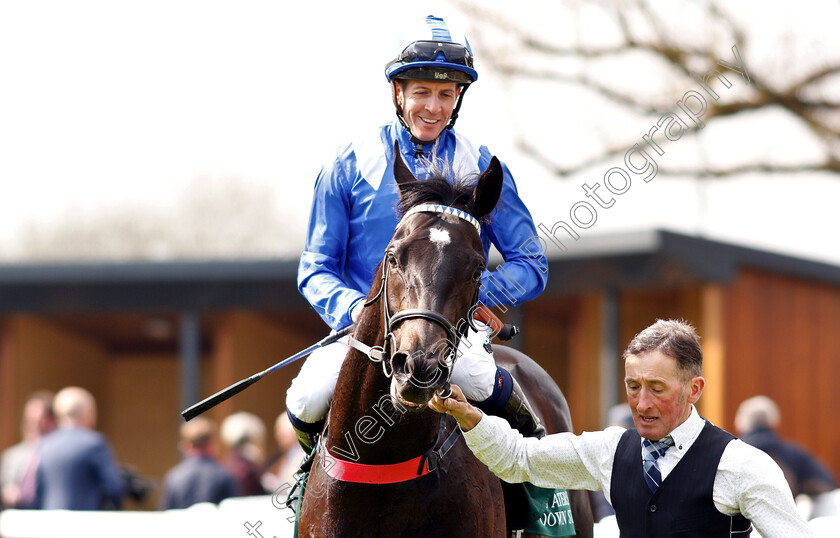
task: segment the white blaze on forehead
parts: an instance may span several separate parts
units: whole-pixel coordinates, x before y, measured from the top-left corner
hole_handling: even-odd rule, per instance
[[[447,245],[450,244],[451,240],[449,232],[445,230],[438,228],[431,228],[429,235],[430,240],[440,248],[442,248]]]

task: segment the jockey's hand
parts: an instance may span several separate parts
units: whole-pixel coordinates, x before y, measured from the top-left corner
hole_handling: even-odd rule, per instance
[[[428,406],[435,411],[453,416],[460,426],[463,431],[469,431],[477,425],[483,416],[482,412],[468,402],[461,389],[456,384],[451,385],[452,392],[449,398],[443,399],[436,393],[429,402]]]

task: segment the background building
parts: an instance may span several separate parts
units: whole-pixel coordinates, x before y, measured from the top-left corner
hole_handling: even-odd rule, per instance
[[[607,408],[624,399],[621,351],[634,334],[659,318],[684,318],[698,327],[705,354],[705,376],[709,383],[698,405],[703,415],[731,432],[736,406],[747,397],[764,393],[780,404],[783,416],[781,433],[806,446],[840,475],[840,429],[834,412],[840,405],[837,381],[840,377],[840,334],[834,329],[840,316],[840,267],[664,231],[652,231],[584,238],[562,253],[550,251],[549,287],[537,299],[501,315],[509,322],[520,325],[524,332],[511,343],[539,362],[558,382],[570,403],[576,432],[601,428]],[[32,391],[78,385],[88,388],[99,402],[99,427],[112,441],[119,461],[157,482],[177,460],[177,430],[183,409],[218,390],[262,370],[326,336],[329,331],[295,288],[296,261],[184,262],[0,266],[0,448],[19,441],[19,418],[26,398]],[[218,420],[239,409],[254,412],[270,426],[284,407],[285,391],[301,365],[298,361],[273,374],[208,412]],[[139,508],[156,506],[154,495]]]

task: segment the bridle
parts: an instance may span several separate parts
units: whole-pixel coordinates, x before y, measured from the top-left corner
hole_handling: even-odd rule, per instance
[[[443,315],[433,310],[417,308],[391,312],[387,295],[391,253],[389,245],[383,260],[380,286],[375,296],[363,304],[368,307],[380,301],[382,305],[382,313],[384,336],[382,346],[369,346],[358,340],[351,334],[348,338],[349,345],[366,355],[371,361],[382,363],[385,376],[389,379],[393,377],[393,366],[389,369],[395,328],[402,322],[409,319],[424,319],[440,326],[446,331],[448,348],[442,363],[447,375],[446,382],[437,392],[441,398],[451,397],[450,382],[459,344],[470,328],[477,330],[471,316],[479,303],[480,280],[478,283],[465,321],[462,317],[455,326]],[[319,441],[317,452],[321,454],[321,467],[327,475],[345,482],[376,484],[387,484],[411,480],[435,471],[446,454],[456,445],[461,433],[460,427],[455,426],[443,442],[438,443],[443,437],[449,421],[440,420],[437,437],[431,448],[416,458],[393,464],[360,464],[353,461],[345,461],[329,453],[323,435]],[[409,216],[419,212],[449,214],[469,222],[480,236],[480,224],[476,218],[461,210],[444,205],[422,204],[408,210],[397,225],[397,230]]]
[[[382,265],[382,275],[379,289],[376,295],[363,304],[366,308],[381,299],[384,330],[383,346],[369,346],[357,340],[351,334],[348,344],[367,355],[372,362],[382,362],[384,376],[390,379],[393,375],[393,367],[389,368],[392,349],[393,331],[398,324],[409,319],[424,319],[442,327],[447,333],[447,352],[441,364],[448,375],[444,386],[448,388],[457,355],[457,350],[461,340],[470,328],[476,329],[471,315],[458,321],[457,326],[453,325],[445,316],[432,310],[417,308],[407,309],[392,313],[388,304],[387,291],[391,252],[386,250]],[[409,216],[419,212],[447,214],[455,216],[470,223],[480,235],[480,225],[477,219],[464,211],[448,206],[432,204],[421,204],[412,208],[405,213],[397,226],[397,230]],[[468,312],[472,312],[478,303],[480,286],[480,282],[477,286]]]

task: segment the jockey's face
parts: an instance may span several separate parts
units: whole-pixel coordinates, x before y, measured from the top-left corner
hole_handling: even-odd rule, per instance
[[[677,360],[657,350],[629,355],[625,358],[625,386],[636,429],[642,437],[652,440],[660,440],[685,421],[691,413],[691,405],[699,399],[705,383],[704,378],[697,376],[687,381],[679,370]]]
[[[425,142],[434,141],[443,131],[450,119],[460,90],[455,82],[441,82],[418,80],[407,80],[396,84],[396,98],[404,119],[414,137]]]

